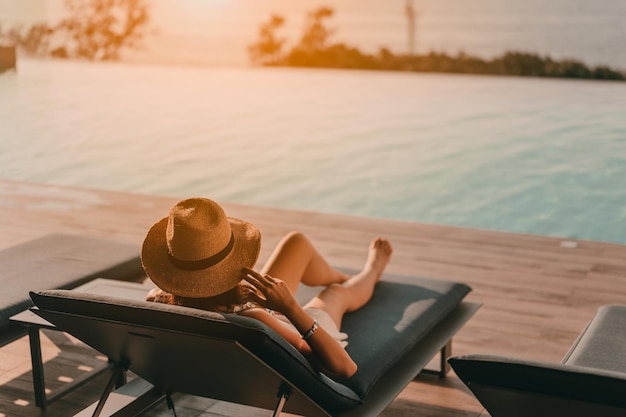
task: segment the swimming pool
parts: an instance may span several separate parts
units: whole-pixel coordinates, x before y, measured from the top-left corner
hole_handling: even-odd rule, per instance
[[[17,73],[0,74],[0,174],[2,178],[177,196],[204,195],[215,200],[538,234],[626,243],[626,83],[501,77],[321,70],[165,67],[22,60]]]

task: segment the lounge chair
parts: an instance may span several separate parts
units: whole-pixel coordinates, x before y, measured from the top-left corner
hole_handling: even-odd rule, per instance
[[[492,417],[548,417],[557,416],[580,417],[596,416],[609,417],[622,417],[626,415],[626,306],[608,305],[600,308],[560,363],[553,363],[482,354],[467,355],[449,358],[449,362],[460,379],[466,384]]]
[[[171,394],[176,392],[211,398],[273,410],[276,416],[282,411],[309,416],[374,416],[379,414],[395,397],[438,353],[442,354],[442,369],[437,371],[442,378],[447,372],[445,359],[449,355],[452,338],[480,305],[462,300],[471,289],[463,284],[439,280],[385,274],[376,289],[372,300],[363,308],[345,316],[342,330],[349,334],[348,351],[360,367],[357,373],[349,379],[335,381],[318,372],[300,353],[272,330],[260,322],[247,317],[203,311],[190,308],[59,290],[31,293],[37,314],[103,353],[115,362],[117,371],[130,370],[149,383],[151,389],[115,416],[129,416],[144,408],[138,402],[154,402],[155,395],[163,395],[169,399]],[[98,415],[107,399],[116,377],[114,373],[93,415]],[[308,295],[298,293],[300,301]]]
[[[29,291],[45,289],[70,289],[98,277],[104,277],[125,280],[132,280],[144,275],[139,256],[139,246],[107,240],[64,234],[50,234],[42,237],[19,244],[0,251],[0,326],[0,347],[9,343],[26,334],[26,328],[11,322],[10,317],[27,309],[33,305],[29,297]]]
[[[102,239],[62,234],[50,234],[0,251],[0,330],[0,347],[12,342],[25,335],[29,334],[35,404],[44,409],[48,403],[70,391],[86,380],[69,384],[62,390],[46,393],[43,365],[40,344],[40,326],[30,324],[28,308],[33,305],[28,291],[53,288],[62,289],[71,289],[99,277],[105,277],[121,280],[137,280],[145,278],[139,256],[139,248],[134,245]]]

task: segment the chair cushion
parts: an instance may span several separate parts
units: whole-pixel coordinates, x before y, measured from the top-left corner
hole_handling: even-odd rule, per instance
[[[341,330],[349,335],[347,350],[358,366],[358,371],[354,376],[341,382],[348,386],[363,398],[380,377],[437,324],[456,307],[471,290],[467,285],[449,281],[390,274],[385,274],[377,286],[373,296],[367,305],[355,312],[345,315]]]
[[[606,305],[599,308],[596,314],[587,327],[581,334],[563,362],[568,365],[575,365],[626,373],[626,358],[623,353],[626,345],[626,305]]]
[[[0,251],[0,321],[0,331],[7,327],[12,327],[9,318],[33,305],[29,297],[29,291],[36,291],[46,289],[73,288],[97,277],[105,277],[117,279],[132,279],[144,274],[139,257],[139,248],[134,245],[87,237],[59,234],[50,234]]]

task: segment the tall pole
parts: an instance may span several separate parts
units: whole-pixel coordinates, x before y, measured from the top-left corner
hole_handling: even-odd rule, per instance
[[[408,22],[408,52],[409,56],[414,56],[415,40],[415,22],[416,14],[415,9],[413,4],[413,0],[406,0],[405,12]]]

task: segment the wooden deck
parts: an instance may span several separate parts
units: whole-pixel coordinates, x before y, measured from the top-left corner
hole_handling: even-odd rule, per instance
[[[358,267],[364,262],[368,242],[376,235],[388,236],[394,246],[394,256],[387,270],[393,272],[467,282],[474,288],[468,300],[480,302],[484,305],[454,340],[453,354],[492,353],[540,360],[559,361],[600,304],[626,303],[626,246],[599,242],[565,240],[557,238],[496,232],[435,225],[237,205],[222,202],[229,215],[247,219],[259,226],[264,235],[260,262],[264,262],[272,248],[287,231],[298,229],[309,235],[317,247],[335,265]],[[0,249],[52,232],[61,232],[103,237],[136,244],[139,249],[145,233],[154,222],[165,215],[176,198],[143,195],[6,181],[0,181]],[[77,391],[52,404],[42,414],[33,404],[28,343],[24,338],[0,349],[0,417],[70,416],[97,399],[105,382],[104,378],[95,379]],[[420,376],[407,387],[382,415],[388,417],[413,416],[453,417],[487,416],[486,412],[452,373],[448,379]],[[101,360],[95,352],[61,333],[45,333],[44,348],[48,386],[58,386]],[[179,416],[266,416],[267,412],[193,397],[179,396],[175,398]],[[164,405],[147,414],[151,416],[172,416]]]

